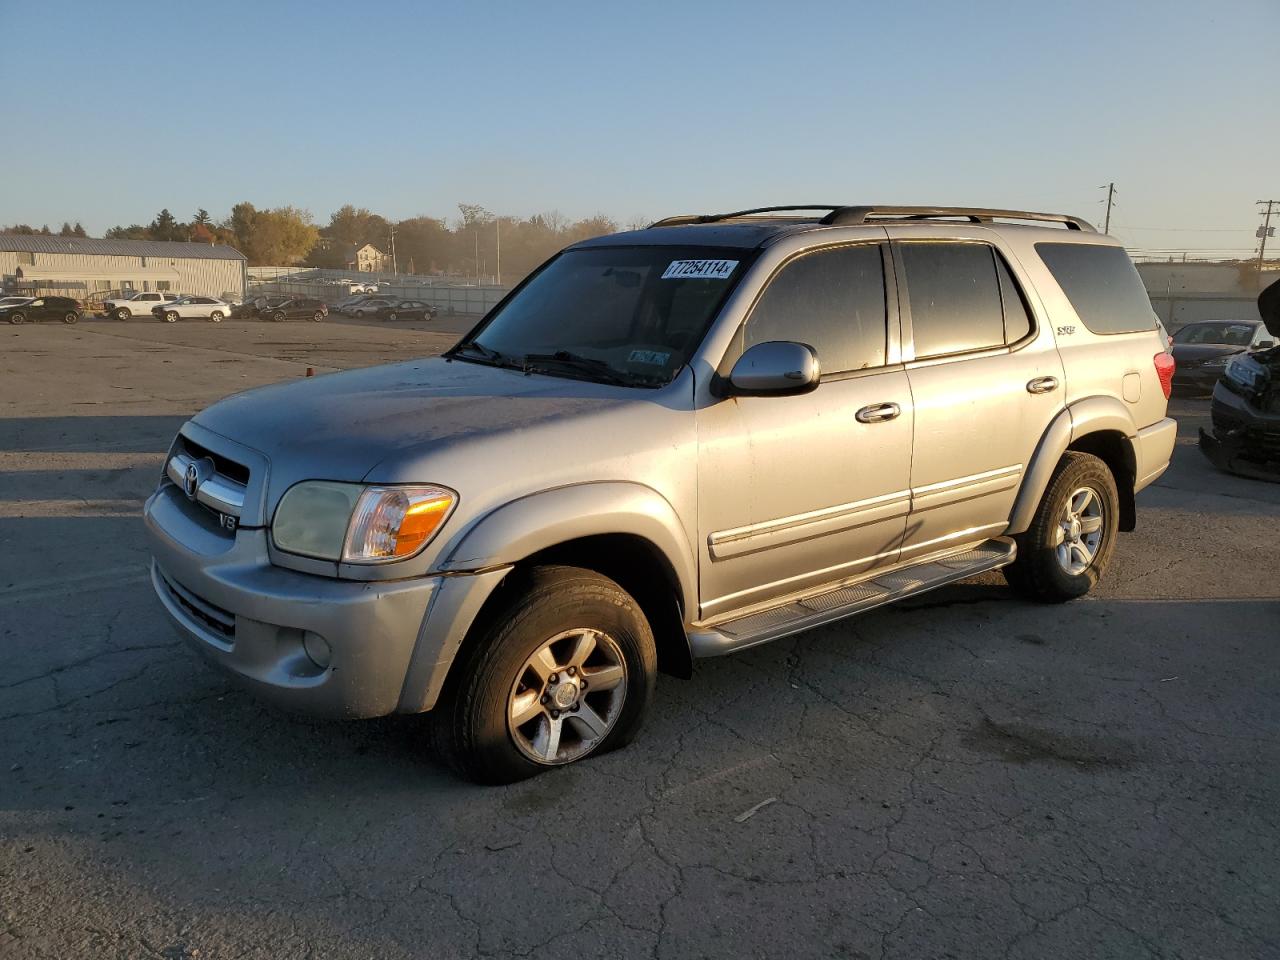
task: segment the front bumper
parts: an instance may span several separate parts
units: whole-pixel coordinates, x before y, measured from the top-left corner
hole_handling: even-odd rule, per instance
[[[1212,430],[1201,429],[1199,443],[1201,451],[1216,466],[1226,471],[1257,479],[1280,482],[1280,411],[1268,414],[1220,383],[1214,388],[1211,406]]]
[[[145,503],[144,514],[152,558],[152,578],[156,593],[181,635],[206,657],[256,694],[284,708],[312,715],[351,718],[381,716],[398,711],[416,652],[434,667],[442,641],[424,641],[426,614],[443,578],[355,583],[300,573],[269,564],[265,529],[241,529],[230,535],[203,525],[198,511],[171,485],[164,485]],[[420,691],[410,709],[424,709]],[[316,660],[307,651],[329,654]]]

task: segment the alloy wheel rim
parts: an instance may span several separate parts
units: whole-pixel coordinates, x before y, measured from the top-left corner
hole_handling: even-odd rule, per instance
[[[1055,552],[1059,563],[1063,570],[1074,577],[1082,574],[1093,564],[1102,542],[1104,523],[1104,509],[1102,499],[1098,492],[1090,487],[1081,487],[1072,492],[1067,499],[1056,526],[1055,541]]]
[[[627,665],[617,641],[604,632],[586,627],[561,632],[540,644],[518,672],[508,697],[507,724],[511,738],[523,755],[539,765],[560,765],[585,757],[601,743],[617,723],[626,697]]]

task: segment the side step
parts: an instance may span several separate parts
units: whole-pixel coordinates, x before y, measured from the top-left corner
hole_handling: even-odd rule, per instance
[[[1016,555],[1016,545],[1008,538],[996,538],[969,549],[896,568],[864,580],[838,587],[827,592],[792,601],[773,608],[692,632],[689,638],[693,656],[699,658],[725,655],[844,618],[1012,563]]]

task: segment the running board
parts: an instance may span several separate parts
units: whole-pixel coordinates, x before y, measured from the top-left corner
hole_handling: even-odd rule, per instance
[[[1016,546],[1011,539],[996,538],[959,552],[896,568],[864,580],[743,617],[696,630],[689,635],[692,656],[701,658],[725,655],[832,622],[1012,563],[1016,555]]]

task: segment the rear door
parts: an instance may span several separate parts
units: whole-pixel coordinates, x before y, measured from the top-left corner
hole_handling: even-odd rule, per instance
[[[920,239],[911,228],[890,227],[902,305],[903,351],[915,412],[910,488],[912,504],[903,543],[903,560],[999,535],[1006,527],[1024,473],[1041,436],[1064,405],[1063,370],[1051,329],[1039,320],[1007,252],[997,247],[995,238]]]
[[[909,505],[912,410],[908,380],[900,362],[896,304],[892,285],[885,282],[886,243],[866,242],[807,250],[783,263],[770,279],[739,331],[741,350],[761,342],[787,340],[808,343],[818,355],[823,377],[814,392],[791,396],[730,397],[698,410],[699,462],[699,528],[701,616],[708,618],[767,603],[892,562],[897,558]],[[866,411],[886,409],[894,410],[870,419]]]

